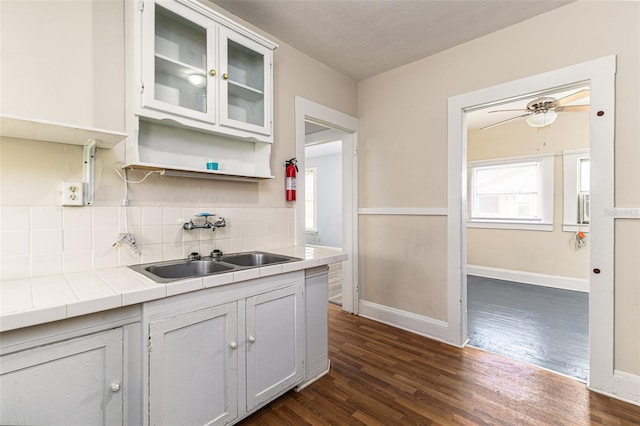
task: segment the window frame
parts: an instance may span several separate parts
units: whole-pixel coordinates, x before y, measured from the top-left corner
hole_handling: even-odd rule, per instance
[[[580,225],[578,222],[578,194],[581,192],[578,187],[580,182],[579,175],[580,171],[579,164],[582,159],[590,159],[590,149],[581,149],[579,150],[573,150],[563,151],[563,209],[562,228],[564,232],[576,232],[578,231],[589,232],[589,224],[584,224]]]
[[[467,227],[472,228],[511,229],[547,231],[553,231],[554,189],[554,178],[555,158],[554,154],[543,154],[531,156],[500,158],[486,160],[468,161],[467,166]],[[473,211],[475,191],[474,180],[474,169],[484,167],[506,166],[527,163],[538,163],[538,211],[541,218],[536,220],[500,218],[473,218]]]
[[[317,176],[318,167],[309,167],[304,169],[305,183],[305,212],[309,211],[308,210],[307,199],[306,200],[307,195],[312,195],[313,228],[307,228],[306,217],[306,212],[305,215],[305,232],[318,234],[318,225],[317,208],[318,204],[317,195]],[[311,185],[311,189],[307,184],[307,176],[308,174],[313,176],[313,185]]]

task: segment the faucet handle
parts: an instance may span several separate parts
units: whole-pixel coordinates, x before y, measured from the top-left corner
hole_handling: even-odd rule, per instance
[[[215,216],[215,214],[213,214],[205,212],[202,212],[195,215],[197,217],[203,217],[207,218],[211,216]]]

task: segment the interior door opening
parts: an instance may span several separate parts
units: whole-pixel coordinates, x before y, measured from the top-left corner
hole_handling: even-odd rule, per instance
[[[305,241],[307,245],[337,248],[343,248],[343,233],[342,218],[343,214],[342,199],[342,168],[343,160],[342,139],[349,134],[340,130],[333,129],[305,120],[305,167],[304,171],[305,189]],[[329,265],[329,302],[342,305],[343,280],[342,263]]]
[[[467,333],[469,345],[531,364],[586,382],[589,369],[589,227],[585,199],[589,200],[589,84],[581,82],[479,107],[466,113],[467,133],[466,238],[467,278]]]

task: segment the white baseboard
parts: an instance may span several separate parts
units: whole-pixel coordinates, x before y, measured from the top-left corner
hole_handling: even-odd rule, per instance
[[[472,265],[467,265],[467,274],[481,277],[511,281],[554,288],[584,292],[589,292],[589,280],[587,279],[550,275],[535,273]]]
[[[447,321],[446,322],[404,311],[361,299],[359,302],[359,310],[358,315],[401,329],[453,345],[449,337],[450,333]]]
[[[618,370],[615,370],[610,383],[605,390],[594,387],[588,386],[588,389],[595,392],[639,406],[640,406],[640,375],[630,373]]]
[[[638,375],[618,370],[614,370],[613,383],[613,396],[631,403],[640,406],[640,375]]]

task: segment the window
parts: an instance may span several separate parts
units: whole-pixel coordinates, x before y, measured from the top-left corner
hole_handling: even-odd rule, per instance
[[[579,230],[588,231],[588,227],[590,212],[590,158],[588,150],[580,150],[578,151],[567,151],[563,152],[564,189],[563,224],[563,231],[574,232]]]
[[[468,221],[470,227],[478,227],[552,230],[553,204],[553,155],[546,156],[473,162],[469,163],[468,172],[469,206]]]
[[[305,230],[308,232],[317,232],[317,167],[305,168]]]

